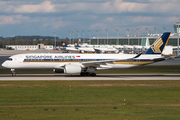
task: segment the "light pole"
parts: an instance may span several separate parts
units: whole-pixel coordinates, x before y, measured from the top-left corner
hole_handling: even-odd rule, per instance
[[[135,30],[135,35],[137,38],[136,33],[137,35],[137,30]],[[133,42],[132,40],[132,44],[133,46]]]
[[[74,31],[75,30],[71,31],[73,35],[73,45],[74,43]]]
[[[157,35],[157,27],[154,27],[155,32]]]
[[[79,43],[79,30],[77,30],[78,36],[78,45]]]
[[[107,32],[107,46],[108,44],[108,29],[104,30]]]
[[[71,31],[68,31],[70,36],[69,42],[71,45]]]
[[[88,30],[89,34],[90,43],[91,45],[91,30]]]
[[[117,32],[117,45],[119,45],[119,39],[118,41],[119,33],[119,28],[114,30],[118,31]]]
[[[140,33],[140,37],[141,35],[141,30],[139,31]],[[138,42],[138,44],[139,44],[139,43]]]
[[[154,27],[155,33],[156,35],[157,33],[157,27]],[[158,39],[158,36],[157,37]]]
[[[162,28],[165,30],[166,33],[166,26]]]
[[[55,38],[54,37],[55,43],[55,50],[56,48],[56,32],[54,32]]]
[[[147,27],[145,28],[147,32],[147,36],[148,36],[149,30],[149,28]]]
[[[82,30],[83,34],[83,44],[84,44],[85,32],[85,30]]]
[[[140,28],[136,28],[136,29],[138,32],[138,46],[139,44],[139,36]]]
[[[97,45],[99,45],[99,30],[96,30],[97,34]]]
[[[128,46],[129,44],[129,40],[130,32],[130,28],[126,28],[126,29],[128,33]]]

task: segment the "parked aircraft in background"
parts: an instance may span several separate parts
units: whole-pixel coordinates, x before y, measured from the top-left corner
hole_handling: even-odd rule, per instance
[[[95,51],[103,53],[106,52],[111,52],[118,53],[118,50],[116,48],[112,48],[102,47],[98,47],[94,48],[95,50]]]
[[[109,48],[105,46],[103,47],[87,47],[89,46],[84,47],[78,46],[80,45],[76,42],[74,42],[73,46],[69,45],[71,46],[67,46],[65,42],[61,42],[62,45],[61,49],[63,49],[67,51],[78,51],[82,53],[86,52],[90,52],[94,53],[94,52],[98,53],[111,52],[118,53],[118,50],[115,48]]]
[[[95,52],[94,48],[87,47],[83,47],[79,46],[80,45],[76,42],[74,42],[73,46],[68,46],[64,43],[66,42],[61,42],[62,46],[61,49],[64,50],[69,51],[67,52],[72,51],[77,51],[81,53],[88,52]]]
[[[80,50],[81,53],[88,52],[95,52],[94,48],[88,47],[79,47],[78,50]]]
[[[44,53],[24,54],[20,54],[14,55],[8,58],[2,65],[3,67],[10,68],[13,73],[11,74],[15,76],[15,69],[53,69],[55,73],[75,74],[79,74],[82,76],[86,75],[90,75],[94,76],[97,74],[93,73],[93,72],[97,70],[114,69],[130,68],[132,67],[149,64],[156,62],[158,62],[167,59],[162,54],[163,51],[169,39],[171,33],[170,32],[166,32],[149,47],[146,52],[136,55],[138,54],[82,54],[78,53],[74,54],[54,53]]]
[[[60,48],[61,50],[70,51],[80,51],[76,48],[81,47],[76,43],[74,43],[74,46],[67,46],[65,42],[61,42],[62,47]]]

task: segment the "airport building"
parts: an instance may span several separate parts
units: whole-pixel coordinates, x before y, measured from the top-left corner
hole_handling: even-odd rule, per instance
[[[39,44],[37,45],[6,45],[6,49],[15,50],[36,50],[41,49],[48,50],[52,50],[53,49],[53,45],[49,45]]]
[[[135,46],[148,46],[153,44],[155,40],[159,38],[162,34],[149,34],[147,35],[128,35],[124,37],[95,37],[91,38],[90,43],[92,45],[105,45],[118,46],[119,44],[119,48],[121,46],[125,47],[126,46],[132,47]],[[171,46],[172,50],[173,48],[173,53],[177,51],[178,38],[180,35],[177,34],[180,33],[180,22],[178,22],[172,26],[174,26],[174,29],[175,33],[171,34],[170,38],[167,44],[167,46]]]
[[[144,35],[138,36],[134,35],[122,37],[95,37],[91,39],[91,44],[94,45],[136,45],[145,46],[147,42],[147,45],[149,45],[153,44],[155,40],[159,38],[162,34],[152,34],[150,35],[142,36]],[[169,40],[167,45],[170,46],[177,46],[177,42],[178,34],[176,33],[172,34],[171,35],[171,36]]]
[[[119,50],[123,50],[123,53],[125,50],[134,51],[145,51],[148,47],[149,46],[153,44],[162,34],[150,34],[146,35],[129,35],[122,37],[95,37],[91,38],[90,43],[92,45],[96,45],[102,46],[102,45],[106,46],[110,45],[112,47],[118,48]],[[169,40],[167,44],[167,51],[169,51],[171,52],[167,54],[170,54],[177,53],[178,39],[180,35],[177,33],[180,33],[180,22],[178,22],[172,26],[174,26],[174,32],[176,33],[172,33]]]
[[[91,44],[94,45],[138,45],[145,46],[145,43],[149,43],[150,45],[158,38],[163,34],[149,34],[147,35],[128,35],[124,37],[95,37],[91,38]],[[168,43],[169,46],[177,46],[178,32],[180,33],[180,22],[176,22],[178,23],[174,24],[174,29],[175,33],[171,34],[171,36]]]

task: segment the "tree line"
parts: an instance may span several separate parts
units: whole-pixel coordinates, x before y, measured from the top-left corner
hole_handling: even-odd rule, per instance
[[[19,39],[21,38],[17,39],[5,40],[0,40],[0,48],[5,48],[7,44],[8,45],[35,45],[39,44],[50,45],[54,45],[55,44],[55,40],[53,39],[29,39],[31,40],[23,39]],[[67,44],[69,44],[69,39],[67,38],[65,39],[58,39],[56,40],[56,44],[57,46],[61,46],[61,41],[63,41]]]

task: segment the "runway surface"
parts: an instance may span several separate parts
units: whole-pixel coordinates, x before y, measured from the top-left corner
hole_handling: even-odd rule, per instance
[[[23,80],[21,81],[36,80],[34,81],[39,80],[180,80],[180,74],[165,74],[161,75],[159,74],[155,75],[151,74],[128,74],[130,75],[114,74],[115,75],[111,74],[107,75],[99,74],[98,75],[94,77],[95,76],[83,76],[83,77],[79,75],[63,75],[65,74],[59,75],[27,75],[20,75],[20,74],[16,76],[6,75],[0,75],[0,81],[16,81]]]

